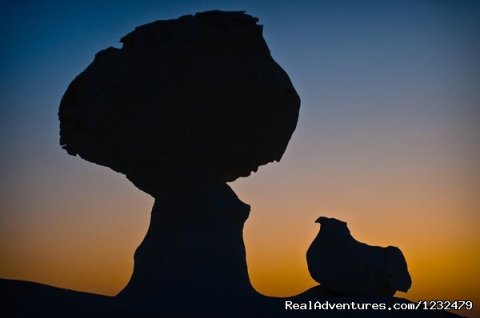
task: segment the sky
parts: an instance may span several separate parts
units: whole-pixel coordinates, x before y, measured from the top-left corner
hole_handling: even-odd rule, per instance
[[[68,155],[59,147],[59,124],[57,114],[60,100],[70,81],[92,62],[96,52],[110,46],[120,47],[119,39],[137,26],[150,22],[213,9],[242,10],[259,18],[273,57],[288,73],[302,101],[298,126],[281,161],[261,167],[257,173],[230,184],[242,200],[252,206],[244,231],[250,279],[257,291],[267,295],[284,296],[298,294],[315,284],[308,273],[304,254],[320,228],[315,220],[322,215],[345,220],[356,239],[372,245],[393,245],[401,248],[407,260],[413,283],[411,291],[396,295],[414,300],[449,299],[470,299],[479,303],[480,233],[480,132],[477,126],[480,113],[480,3],[472,1],[102,1],[86,1],[76,3],[61,1],[18,1],[0,4],[0,33],[2,40],[0,62],[0,277],[34,281],[77,290],[114,295],[126,285],[133,270],[133,253],[142,240],[148,227],[153,198],[137,189],[123,176],[108,169]]]

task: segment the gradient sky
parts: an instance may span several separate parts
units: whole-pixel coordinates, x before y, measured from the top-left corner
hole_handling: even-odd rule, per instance
[[[146,234],[153,198],[135,188],[125,177],[110,170],[67,155],[58,144],[59,125],[57,115],[59,102],[69,82],[91,62],[96,52],[109,46],[119,46],[118,40],[136,26],[153,21],[211,9],[242,10],[260,18],[266,40],[276,61],[288,72],[302,100],[298,127],[281,162],[262,167],[258,173],[231,183],[241,199],[253,206],[244,231],[250,277],[255,289],[267,295],[293,295],[315,284],[306,268],[305,252],[318,231],[317,216],[324,215],[347,221],[354,237],[369,244],[399,246],[406,255],[414,285],[409,292],[397,296],[413,299],[473,299],[479,308],[480,228],[480,134],[478,124],[480,117],[480,2],[470,1],[138,1],[80,1],[76,4],[48,1],[25,1],[0,5],[0,29],[2,41],[0,62],[0,277],[35,281],[78,290],[114,295],[125,286],[133,270],[133,252]]]

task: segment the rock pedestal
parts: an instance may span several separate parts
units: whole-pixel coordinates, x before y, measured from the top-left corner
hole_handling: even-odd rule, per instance
[[[232,312],[243,311],[255,305],[259,296],[252,288],[248,276],[244,245],[242,236],[243,226],[249,214],[250,206],[240,201],[228,185],[220,182],[202,181],[190,181],[186,183],[171,183],[157,195],[151,216],[150,226],[144,240],[135,253],[135,270],[129,283],[117,298],[133,311],[145,310],[149,312],[195,313],[202,312]]]

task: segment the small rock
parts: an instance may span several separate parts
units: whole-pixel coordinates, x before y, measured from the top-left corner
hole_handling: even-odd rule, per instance
[[[384,247],[372,246],[359,242],[353,238],[345,222],[333,218],[321,217],[315,221],[321,224],[319,233],[311,245],[307,252],[308,269],[312,277],[325,288],[339,294],[355,296],[393,296],[397,290],[405,292],[411,287],[411,280],[405,259],[400,249],[392,246]]]

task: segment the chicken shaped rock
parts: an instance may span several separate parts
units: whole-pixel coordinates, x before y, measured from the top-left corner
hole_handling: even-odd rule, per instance
[[[359,242],[352,237],[346,223],[335,218],[319,217],[316,222],[322,224],[319,233],[307,251],[307,260],[309,272],[313,278],[325,288],[339,294],[353,296],[393,296],[397,290],[405,292],[411,287],[411,278],[408,271],[406,261],[400,249],[393,246],[384,247],[372,246]]]

